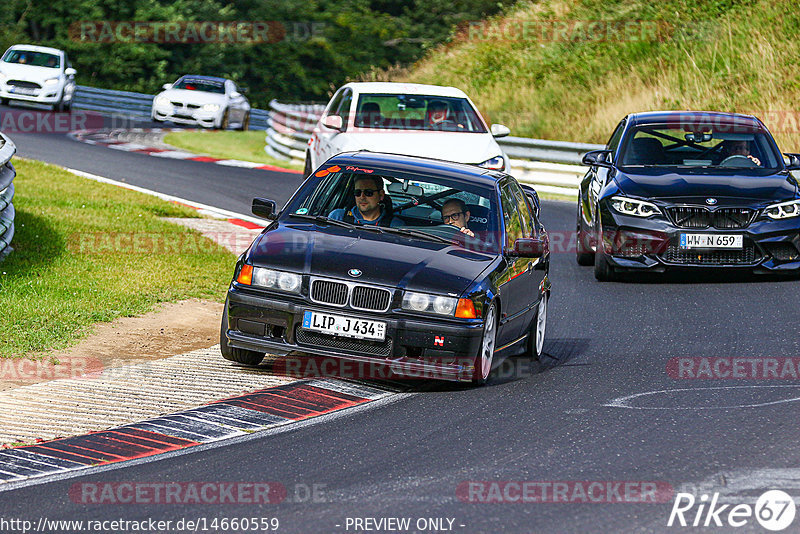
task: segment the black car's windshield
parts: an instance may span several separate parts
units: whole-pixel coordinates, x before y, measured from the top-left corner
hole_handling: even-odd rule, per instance
[[[443,243],[451,243],[488,252],[498,252],[498,212],[494,188],[442,177],[348,167],[330,166],[315,173],[285,209],[284,216],[289,220],[312,220],[324,224],[327,220],[344,222],[355,227],[372,230],[383,229],[384,233]]]
[[[9,50],[5,55],[2,60],[7,63],[18,64],[25,64],[33,66],[52,68],[60,68],[60,59],[58,55],[44,52],[24,50]]]
[[[356,110],[355,127],[367,128],[415,130],[432,130],[473,133],[485,133],[486,129],[468,100],[463,98],[422,95],[392,94],[360,94]]]
[[[175,89],[181,89],[199,91],[220,94],[225,94],[224,83],[223,81],[205,79],[189,78],[182,78],[172,86]]]
[[[777,169],[781,167],[780,158],[768,133],[762,130],[735,125],[716,129],[708,128],[695,132],[691,129],[652,125],[641,125],[627,135],[620,154],[620,167],[674,167],[708,169]]]

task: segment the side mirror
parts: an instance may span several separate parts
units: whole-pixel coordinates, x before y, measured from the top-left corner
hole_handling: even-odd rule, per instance
[[[342,117],[337,115],[328,115],[323,121],[323,125],[328,128],[341,131],[342,130],[343,122]]]
[[[259,198],[254,198],[252,204],[252,213],[259,217],[271,220],[275,220],[277,217],[277,206],[274,200]]]
[[[64,72],[66,76],[72,76],[76,75],[77,72],[76,69],[75,69],[71,67],[67,67]]]
[[[582,158],[582,163],[587,166],[596,166],[609,168],[613,168],[613,166],[610,162],[611,158],[611,150],[597,150],[585,153]]]
[[[784,162],[787,170],[791,171],[795,171],[800,170],[800,154],[788,153],[784,153]]]
[[[241,93],[235,91],[230,94],[231,98],[238,98],[242,96]]]
[[[545,242],[538,238],[520,238],[514,241],[514,247],[511,255],[519,257],[530,258],[538,258],[544,255],[546,247]]]
[[[511,131],[507,126],[500,124],[492,124],[490,128],[491,133],[493,137],[498,138],[504,137],[510,135]]]
[[[166,90],[168,90],[172,88],[173,84],[169,83],[165,83],[167,84],[163,84],[162,88]]]

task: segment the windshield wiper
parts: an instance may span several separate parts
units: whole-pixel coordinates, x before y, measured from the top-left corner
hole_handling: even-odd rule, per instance
[[[426,232],[402,228],[384,227],[382,230],[389,232],[433,241],[449,245],[453,244],[451,240],[438,236],[426,233]]]
[[[339,226],[347,228],[352,228],[356,227],[356,225],[324,216],[316,215],[298,214],[294,213],[289,215],[290,217],[303,219],[310,220],[321,223]]]

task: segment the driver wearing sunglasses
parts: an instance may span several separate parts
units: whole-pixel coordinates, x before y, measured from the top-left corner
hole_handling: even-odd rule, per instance
[[[396,226],[398,221],[386,213],[382,203],[385,197],[383,186],[383,179],[379,176],[359,176],[355,181],[354,187],[355,207],[351,209],[337,209],[330,213],[329,218],[347,222],[378,226]],[[390,219],[386,220],[387,214]]]

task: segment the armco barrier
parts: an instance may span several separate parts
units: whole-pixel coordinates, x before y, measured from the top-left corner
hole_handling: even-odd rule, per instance
[[[11,162],[12,157],[16,151],[14,143],[5,135],[0,132],[0,178],[0,261],[11,251],[11,242],[14,235],[14,222],[15,210],[12,202],[14,195],[14,187],[13,180],[16,174],[15,170]]]
[[[603,149],[602,145],[535,139],[509,136],[497,140],[511,160],[511,173],[521,181],[534,185],[541,192],[575,196],[580,179],[587,170],[580,163],[582,154],[591,150]],[[310,136],[325,106],[321,104],[285,104],[272,99],[268,110],[252,109],[250,127],[256,130],[266,130],[264,152],[280,160],[303,164]],[[109,90],[83,86],[77,86],[73,107],[148,121],[154,96],[135,92]]]
[[[498,142],[511,160],[511,173],[522,182],[532,184],[541,192],[576,196],[578,183],[587,169],[580,165],[582,154],[588,151],[602,149],[603,145],[544,140],[509,136],[504,138],[499,138]],[[318,104],[297,105],[285,104],[274,100],[269,103],[269,116],[265,140],[265,151],[273,157],[299,164],[303,163],[310,136],[325,106]]]
[[[103,89],[86,86],[77,86],[73,102],[73,108],[95,111],[107,114],[116,114],[123,117],[144,120],[150,120],[151,116],[152,103],[155,96],[141,93]],[[253,108],[250,115],[250,128],[256,130],[266,130],[267,122],[269,115],[268,111]]]

